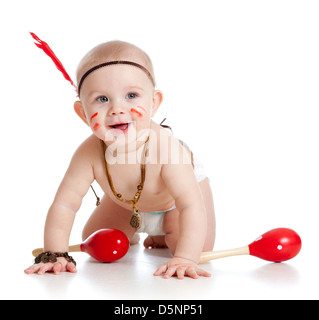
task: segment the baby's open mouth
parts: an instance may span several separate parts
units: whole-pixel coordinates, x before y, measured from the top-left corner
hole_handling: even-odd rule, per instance
[[[110,127],[114,129],[120,130],[124,132],[126,132],[128,128],[130,123],[118,123],[120,124],[111,125]]]

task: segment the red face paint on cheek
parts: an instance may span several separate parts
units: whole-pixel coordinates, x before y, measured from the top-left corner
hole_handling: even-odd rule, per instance
[[[93,118],[95,118],[98,114],[99,113],[95,113],[90,119],[90,122],[92,122]]]
[[[147,111],[141,106],[137,106],[137,108],[139,108],[145,112],[146,114]]]
[[[98,123],[96,123],[93,128],[94,131],[97,131],[100,127],[101,125]]]
[[[143,114],[141,113],[137,110],[133,108],[130,110],[132,114],[133,113],[138,114],[136,115],[140,118],[143,117]]]

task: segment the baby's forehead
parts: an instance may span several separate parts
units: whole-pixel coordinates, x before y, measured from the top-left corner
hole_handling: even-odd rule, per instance
[[[81,91],[81,95],[84,99],[86,95],[89,96],[93,93],[98,92],[104,92],[110,94],[116,92],[120,92],[132,90],[138,90],[144,92],[151,92],[154,88],[147,74],[141,69],[131,65],[118,64],[114,64],[109,66],[100,68],[91,73],[86,79],[83,83]]]
[[[145,52],[134,45],[125,42],[117,41],[112,41],[100,45],[94,48],[84,56],[79,65],[77,71],[77,85],[79,97],[82,85],[85,80],[92,73],[101,68],[117,65],[124,65],[138,68],[144,72],[152,82],[153,87],[155,87],[154,73],[152,63],[149,57]]]
[[[131,83],[140,83],[149,84],[150,82],[146,73],[138,67],[128,64],[117,64],[115,60],[115,63],[104,67],[99,68],[88,75],[86,79],[90,79],[92,83],[97,81],[103,82],[103,80],[110,81],[117,84],[121,84],[125,85]],[[84,81],[85,84],[87,80]]]
[[[130,44],[117,41],[105,43],[94,48],[85,55],[80,62],[77,71],[77,79],[78,83],[81,78],[87,71],[95,66],[112,61],[133,61],[147,68],[143,55],[143,51],[134,46]]]

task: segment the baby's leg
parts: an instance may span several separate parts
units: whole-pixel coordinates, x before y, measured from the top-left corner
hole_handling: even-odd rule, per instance
[[[112,200],[108,195],[104,195],[102,199],[101,203],[94,211],[87,222],[84,228],[82,233],[82,237],[83,241],[88,238],[91,234],[100,229],[108,228],[122,230],[120,231],[124,232],[130,241],[134,238],[135,230],[130,225],[130,221],[132,212],[121,207]]]
[[[212,193],[208,178],[199,183],[202,193],[205,204],[207,215],[207,234],[205,243],[203,247],[203,252],[208,251],[212,251],[214,246],[215,238],[215,228],[216,226],[213,199]],[[180,214],[176,208],[166,213],[163,224],[163,230],[165,233],[165,241],[172,254],[174,254],[176,247],[179,235],[179,219]]]
[[[144,244],[145,248],[167,248],[167,245],[165,240],[165,236],[163,235],[153,236],[149,235],[144,241]]]

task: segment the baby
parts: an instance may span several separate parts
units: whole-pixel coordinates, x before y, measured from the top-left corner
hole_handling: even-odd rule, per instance
[[[164,275],[166,279],[176,275],[180,280],[186,276],[196,279],[202,276],[207,277],[211,275],[198,267],[201,252],[213,250],[215,235],[215,218],[212,194],[208,178],[201,173],[199,166],[188,147],[172,136],[171,132],[154,122],[152,118],[160,106],[163,99],[162,93],[155,89],[155,78],[151,60],[145,52],[131,44],[119,41],[112,41],[100,45],[91,50],[81,61],[77,70],[77,77],[79,100],[74,103],[75,112],[94,133],[78,147],[73,156],[70,164],[48,213],[45,227],[44,250],[52,252],[67,252],[69,247],[69,239],[75,216],[81,205],[82,200],[95,179],[105,194],[86,224],[82,233],[83,240],[99,229],[112,228],[123,231],[133,245],[139,241],[138,232],[145,232],[149,234],[144,243],[145,248],[169,248],[173,256],[168,262],[158,268],[154,274],[156,276]],[[66,255],[58,257],[54,260],[37,263],[24,271],[29,274],[51,272],[77,272],[73,260]]]

